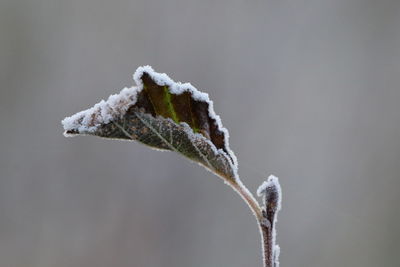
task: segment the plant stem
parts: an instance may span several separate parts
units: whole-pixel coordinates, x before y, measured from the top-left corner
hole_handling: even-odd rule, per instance
[[[277,214],[281,207],[281,188],[277,177],[273,176],[270,176],[267,181],[262,184],[259,188],[257,192],[259,196],[263,196],[264,205],[262,209],[262,219],[258,221],[262,238],[262,242],[264,257],[264,267],[279,267],[278,255],[279,257],[279,246],[275,244],[276,235],[276,231],[275,226],[277,219]]]
[[[277,218],[277,214],[280,209],[281,195],[281,189],[277,177],[273,176],[270,176],[267,181],[262,184],[257,191],[258,195],[263,197],[264,206],[261,207],[249,190],[240,182],[232,182],[228,181],[233,188],[244,200],[252,211],[256,218],[260,231],[263,256],[263,267],[279,267],[278,257],[279,251],[279,246],[275,245],[275,236],[276,234],[275,225]]]
[[[258,221],[260,221],[263,217],[262,210],[259,204],[252,194],[251,193],[243,184],[239,183],[231,183],[231,185],[235,190],[243,199],[246,202]]]
[[[260,220],[259,225],[261,234],[262,242],[263,259],[264,267],[275,267],[274,264],[274,250],[273,229],[270,224],[268,220],[265,219],[261,221]]]

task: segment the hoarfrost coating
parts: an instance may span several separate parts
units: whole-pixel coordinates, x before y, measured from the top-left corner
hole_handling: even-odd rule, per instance
[[[122,117],[126,112],[131,104],[136,102],[136,96],[139,91],[137,87],[133,87],[131,88],[124,88],[119,94],[111,95],[106,101],[102,100],[91,108],[77,113],[73,115],[62,120],[62,124],[65,130],[64,135],[68,137],[74,135],[67,134],[67,131],[72,130],[76,130],[79,132],[93,132],[102,124],[106,124],[118,117]]]
[[[210,117],[216,121],[218,129],[223,132],[225,139],[225,146],[233,161],[234,167],[238,167],[237,158],[229,146],[229,133],[226,128],[223,127],[220,117],[214,111],[213,103],[209,98],[207,93],[201,92],[189,83],[174,82],[166,73],[158,73],[153,70],[151,66],[142,66],[135,71],[133,78],[137,86],[129,88],[125,88],[118,94],[112,95],[105,101],[103,100],[93,106],[93,107],[75,114],[62,120],[62,124],[65,130],[64,135],[68,137],[75,135],[69,134],[68,131],[76,131],[79,133],[92,133],[97,130],[97,128],[103,124],[106,124],[116,119],[122,118],[130,107],[136,103],[138,94],[144,89],[141,78],[145,72],[160,86],[168,86],[172,94],[178,95],[189,91],[194,99],[208,104],[208,113]]]

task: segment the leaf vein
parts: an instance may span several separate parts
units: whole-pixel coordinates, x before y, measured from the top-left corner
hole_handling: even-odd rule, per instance
[[[152,125],[145,120],[136,112],[135,113],[136,117],[146,126],[162,141],[172,150],[178,153],[180,152],[169,142],[158,132],[156,130]],[[161,124],[160,125],[161,127]],[[159,128],[160,130],[160,127]]]

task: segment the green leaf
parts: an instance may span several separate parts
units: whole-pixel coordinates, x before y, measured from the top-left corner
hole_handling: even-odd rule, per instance
[[[135,140],[156,149],[174,151],[200,164],[231,183],[238,183],[237,166],[236,157],[229,147],[228,138],[228,131],[223,127],[219,117],[215,113],[213,109],[213,102],[209,99],[208,94],[199,91],[189,84],[174,83],[167,75],[157,73],[149,66],[138,68],[134,76],[137,86],[123,89],[118,95],[111,95],[107,101],[102,101],[91,108],[66,118],[62,121],[66,136],[89,135],[115,139]]]

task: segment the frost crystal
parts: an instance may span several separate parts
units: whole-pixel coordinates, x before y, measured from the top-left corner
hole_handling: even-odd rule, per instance
[[[100,125],[108,123],[114,119],[121,117],[125,114],[131,104],[135,103],[137,99],[137,94],[139,90],[136,86],[131,88],[125,88],[118,94],[113,95],[109,96],[108,100],[106,101],[103,100],[93,106],[93,107],[75,114],[62,120],[62,124],[65,131],[64,135],[68,137],[73,135],[69,134],[68,132],[73,130],[77,132],[94,132]]]

